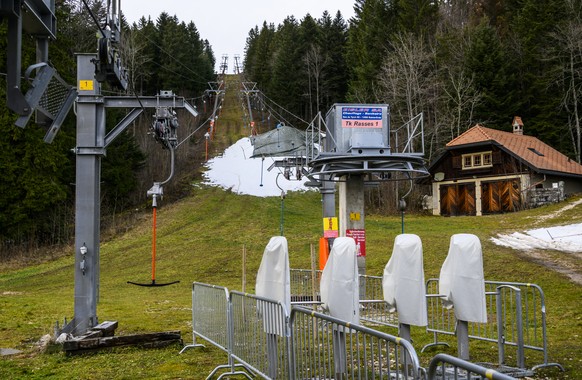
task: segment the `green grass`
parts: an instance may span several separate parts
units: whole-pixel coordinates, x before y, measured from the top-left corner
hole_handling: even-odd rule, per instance
[[[118,335],[142,332],[181,330],[185,342],[191,342],[191,282],[199,281],[226,286],[233,290],[242,290],[242,245],[247,249],[247,291],[252,291],[263,250],[270,237],[279,233],[281,198],[262,198],[236,195],[220,189],[195,186],[190,197],[174,204],[160,207],[158,214],[158,243],[157,282],[180,280],[180,284],[158,288],[146,288],[127,285],[127,281],[150,282],[151,224],[147,219],[125,234],[101,244],[101,288],[98,319],[119,321]],[[18,269],[0,264],[0,347],[23,350],[22,354],[0,358],[0,378],[13,379],[48,378],[134,379],[139,378],[171,379],[178,378],[203,379],[216,365],[225,363],[225,354],[215,348],[195,349],[178,356],[179,346],[150,350],[126,348],[79,357],[68,357],[56,348],[40,354],[35,344],[42,336],[52,333],[55,322],[72,317],[74,296],[73,255],[71,251],[56,259],[45,263]],[[538,227],[537,219],[560,208],[563,204],[518,213],[494,216],[446,218],[423,215],[405,215],[405,232],[418,234],[423,241],[426,278],[437,277],[448,250],[449,239],[452,234],[464,232],[477,234],[482,240],[486,279],[537,283],[544,289],[547,305],[550,361],[562,363],[568,371],[563,374],[553,370],[543,374],[552,378],[582,378],[582,312],[580,305],[582,286],[574,284],[564,276],[528,259],[517,251],[493,245],[488,238],[499,233]],[[317,244],[321,226],[321,204],[318,192],[288,193],[285,203],[284,231],[289,243],[291,268],[310,268],[310,243]],[[380,275],[389,258],[395,236],[401,232],[400,216],[368,215],[366,219],[367,241],[367,274]],[[582,206],[543,222],[545,226],[582,222]],[[490,344],[476,344],[471,351],[473,357],[496,359]],[[431,339],[422,329],[412,331],[417,346]],[[578,272],[582,271],[579,258],[569,257],[570,263]],[[435,354],[437,349],[423,355],[423,360]],[[564,253],[550,252],[549,256],[569,256]],[[454,346],[446,352],[454,354]]]

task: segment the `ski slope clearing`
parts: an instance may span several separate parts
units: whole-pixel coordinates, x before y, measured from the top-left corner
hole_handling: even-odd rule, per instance
[[[313,190],[303,185],[307,178],[300,181],[285,179],[281,168],[268,169],[275,161],[270,157],[263,158],[251,158],[254,150],[249,137],[244,137],[224,151],[223,155],[210,159],[205,166],[207,170],[204,174],[204,184],[229,189],[235,193],[260,197],[281,196],[282,189],[285,193],[292,191],[302,191]]]

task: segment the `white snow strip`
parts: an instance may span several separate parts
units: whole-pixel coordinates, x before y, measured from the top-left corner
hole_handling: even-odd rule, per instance
[[[264,161],[260,158],[250,158],[253,152],[253,148],[249,138],[242,138],[233,145],[226,149],[223,155],[209,160],[205,166],[209,169],[204,173],[205,180],[204,184],[221,187],[225,189],[229,189],[238,194],[246,194],[261,197],[276,196],[280,196],[283,188],[286,193],[290,191],[304,191],[313,189],[303,185],[307,178],[301,181],[293,180],[290,181],[285,179],[280,168],[274,168],[270,171],[266,170],[274,163],[274,158],[265,158]]]
[[[495,244],[520,250],[543,249],[548,249],[566,252],[582,253],[582,224],[573,224],[571,225],[543,228],[526,231],[525,233],[515,232],[511,234],[498,234],[498,236],[491,239]]]

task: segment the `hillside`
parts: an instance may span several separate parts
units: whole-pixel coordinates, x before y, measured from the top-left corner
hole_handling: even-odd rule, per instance
[[[141,332],[180,330],[185,343],[191,342],[191,282],[196,281],[226,286],[232,290],[242,290],[242,251],[246,249],[246,291],[252,292],[262,252],[270,237],[279,234],[282,200],[278,197],[255,197],[194,183],[189,196],[173,204],[162,204],[158,211],[157,258],[157,280],[161,283],[179,280],[179,284],[157,288],[145,288],[128,285],[127,281],[148,282],[150,278],[151,222],[149,216],[140,220],[127,232],[102,243],[100,297],[98,311],[99,321],[118,320],[117,335]],[[0,262],[0,347],[21,350],[19,354],[3,357],[0,361],[0,378],[15,379],[53,378],[130,379],[142,378],[161,379],[190,378],[203,380],[216,365],[226,362],[224,353],[211,347],[189,351],[181,356],[176,346],[155,350],[124,348],[89,356],[67,357],[56,346],[41,352],[38,343],[45,334],[53,334],[54,322],[73,317],[74,286],[73,271],[74,259],[72,253],[62,252],[59,258],[19,269]],[[563,364],[567,370],[565,375],[553,370],[547,374],[552,378],[582,378],[582,360],[579,353],[582,333],[582,318],[579,301],[582,297],[582,286],[573,282],[565,273],[552,269],[565,268],[578,274],[582,273],[581,255],[547,250],[535,250],[536,259],[510,248],[497,246],[489,240],[498,234],[565,224],[582,223],[582,203],[565,210],[562,204],[510,214],[479,217],[444,218],[426,215],[405,215],[405,232],[418,234],[423,241],[425,278],[437,277],[448,250],[449,238],[456,233],[473,233],[480,237],[483,246],[485,279],[537,283],[546,293],[550,360]],[[284,201],[284,234],[289,242],[291,268],[310,268],[310,244],[316,244],[321,232],[321,202],[318,192],[289,192]],[[401,232],[401,216],[368,215],[366,220],[367,242],[367,274],[380,275],[389,258],[395,236]],[[246,132],[240,128],[236,91],[228,91],[218,128],[214,151],[238,140]],[[496,360],[490,345],[484,343],[471,351],[481,360]],[[414,345],[422,346],[430,336],[419,333],[420,339]],[[430,351],[423,360],[437,352]]]

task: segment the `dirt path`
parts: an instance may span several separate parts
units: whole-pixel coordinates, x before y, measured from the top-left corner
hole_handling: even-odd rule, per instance
[[[570,203],[563,207],[553,213],[548,214],[538,218],[538,222],[543,222],[547,220],[558,216],[564,212],[573,208],[581,204],[582,204],[582,198]]]
[[[579,265],[566,260],[562,260],[558,258],[549,257],[545,251],[533,250],[519,250],[518,255],[537,264],[561,274],[569,278],[573,282],[579,285],[582,285],[582,272]]]

